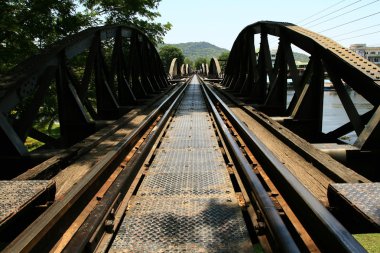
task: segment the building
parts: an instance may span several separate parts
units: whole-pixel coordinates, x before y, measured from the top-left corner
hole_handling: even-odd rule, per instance
[[[380,47],[367,47],[367,45],[365,44],[354,44],[349,46],[349,48],[356,53],[360,55],[369,61],[373,62],[374,63],[380,67]]]

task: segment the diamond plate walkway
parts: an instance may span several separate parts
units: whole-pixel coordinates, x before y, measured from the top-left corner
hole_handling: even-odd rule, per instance
[[[206,105],[202,95],[201,87],[195,76],[188,87],[175,115],[151,165],[148,173],[142,183],[135,198],[130,205],[129,209],[111,248],[111,252],[252,252],[252,247],[240,208],[238,205],[222,154],[219,148],[216,137]]]

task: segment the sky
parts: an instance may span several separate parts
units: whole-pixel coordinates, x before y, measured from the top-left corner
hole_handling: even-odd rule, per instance
[[[236,37],[243,28],[253,23],[264,20],[290,22],[326,36],[347,47],[351,44],[364,43],[370,46],[380,46],[380,0],[265,0],[261,1],[251,0],[162,0],[159,5],[158,10],[162,16],[157,21],[164,23],[168,22],[172,23],[172,28],[166,35],[164,39],[165,43],[176,43],[205,41],[220,47],[230,50]],[[352,37],[363,35],[370,33],[375,34],[353,38]],[[349,22],[349,24],[341,25]]]

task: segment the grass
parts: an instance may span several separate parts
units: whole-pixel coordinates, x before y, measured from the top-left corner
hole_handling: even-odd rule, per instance
[[[44,143],[30,137],[27,137],[27,138],[24,144],[27,148],[29,152],[34,150],[44,145]],[[54,138],[59,138],[60,136],[60,127],[59,123],[54,123],[50,132],[48,135]],[[35,126],[36,129],[41,132],[47,134],[48,132],[48,126],[47,124],[43,126]]]
[[[25,143],[24,143],[28,150],[30,152],[44,145],[45,144],[41,142],[30,137],[27,137]]]
[[[376,233],[372,234],[357,234],[353,235],[358,242],[370,253],[379,253],[380,251],[380,233]]]

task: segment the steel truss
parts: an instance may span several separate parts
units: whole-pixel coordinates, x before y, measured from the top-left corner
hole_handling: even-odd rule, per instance
[[[339,138],[353,131],[357,134],[358,138],[354,145],[361,150],[378,150],[380,146],[380,68],[328,38],[292,24],[266,21],[252,24],[243,29],[235,41],[228,60],[222,84],[231,92],[240,97],[258,109],[272,116],[280,116],[285,125],[309,140],[330,140]],[[331,81],[349,118],[349,122],[326,134],[322,134],[323,103],[324,93],[324,81],[326,73]],[[364,97],[374,108],[368,112],[360,115],[354,105],[345,88],[344,83]],[[305,70],[302,74],[298,72],[292,50],[292,44],[310,54],[310,60]],[[279,38],[278,48],[274,64],[272,64],[268,40],[268,34]],[[293,82],[295,93],[287,107],[287,81],[290,77]],[[255,44],[255,33],[260,35],[260,50],[256,53]]]
[[[142,100],[158,93],[170,85],[167,80],[160,58],[155,48],[146,35],[134,27],[130,26],[118,26],[114,25],[87,29],[77,34],[67,37],[35,56],[18,65],[14,70],[0,79],[0,156],[7,157],[24,157],[30,155],[24,143],[28,136],[43,142],[46,147],[58,148],[67,147],[83,139],[95,131],[97,122],[116,119]],[[60,136],[58,140],[34,128],[35,121],[41,116],[40,110],[44,105],[44,101],[50,97],[56,97],[56,114],[60,129]]]

